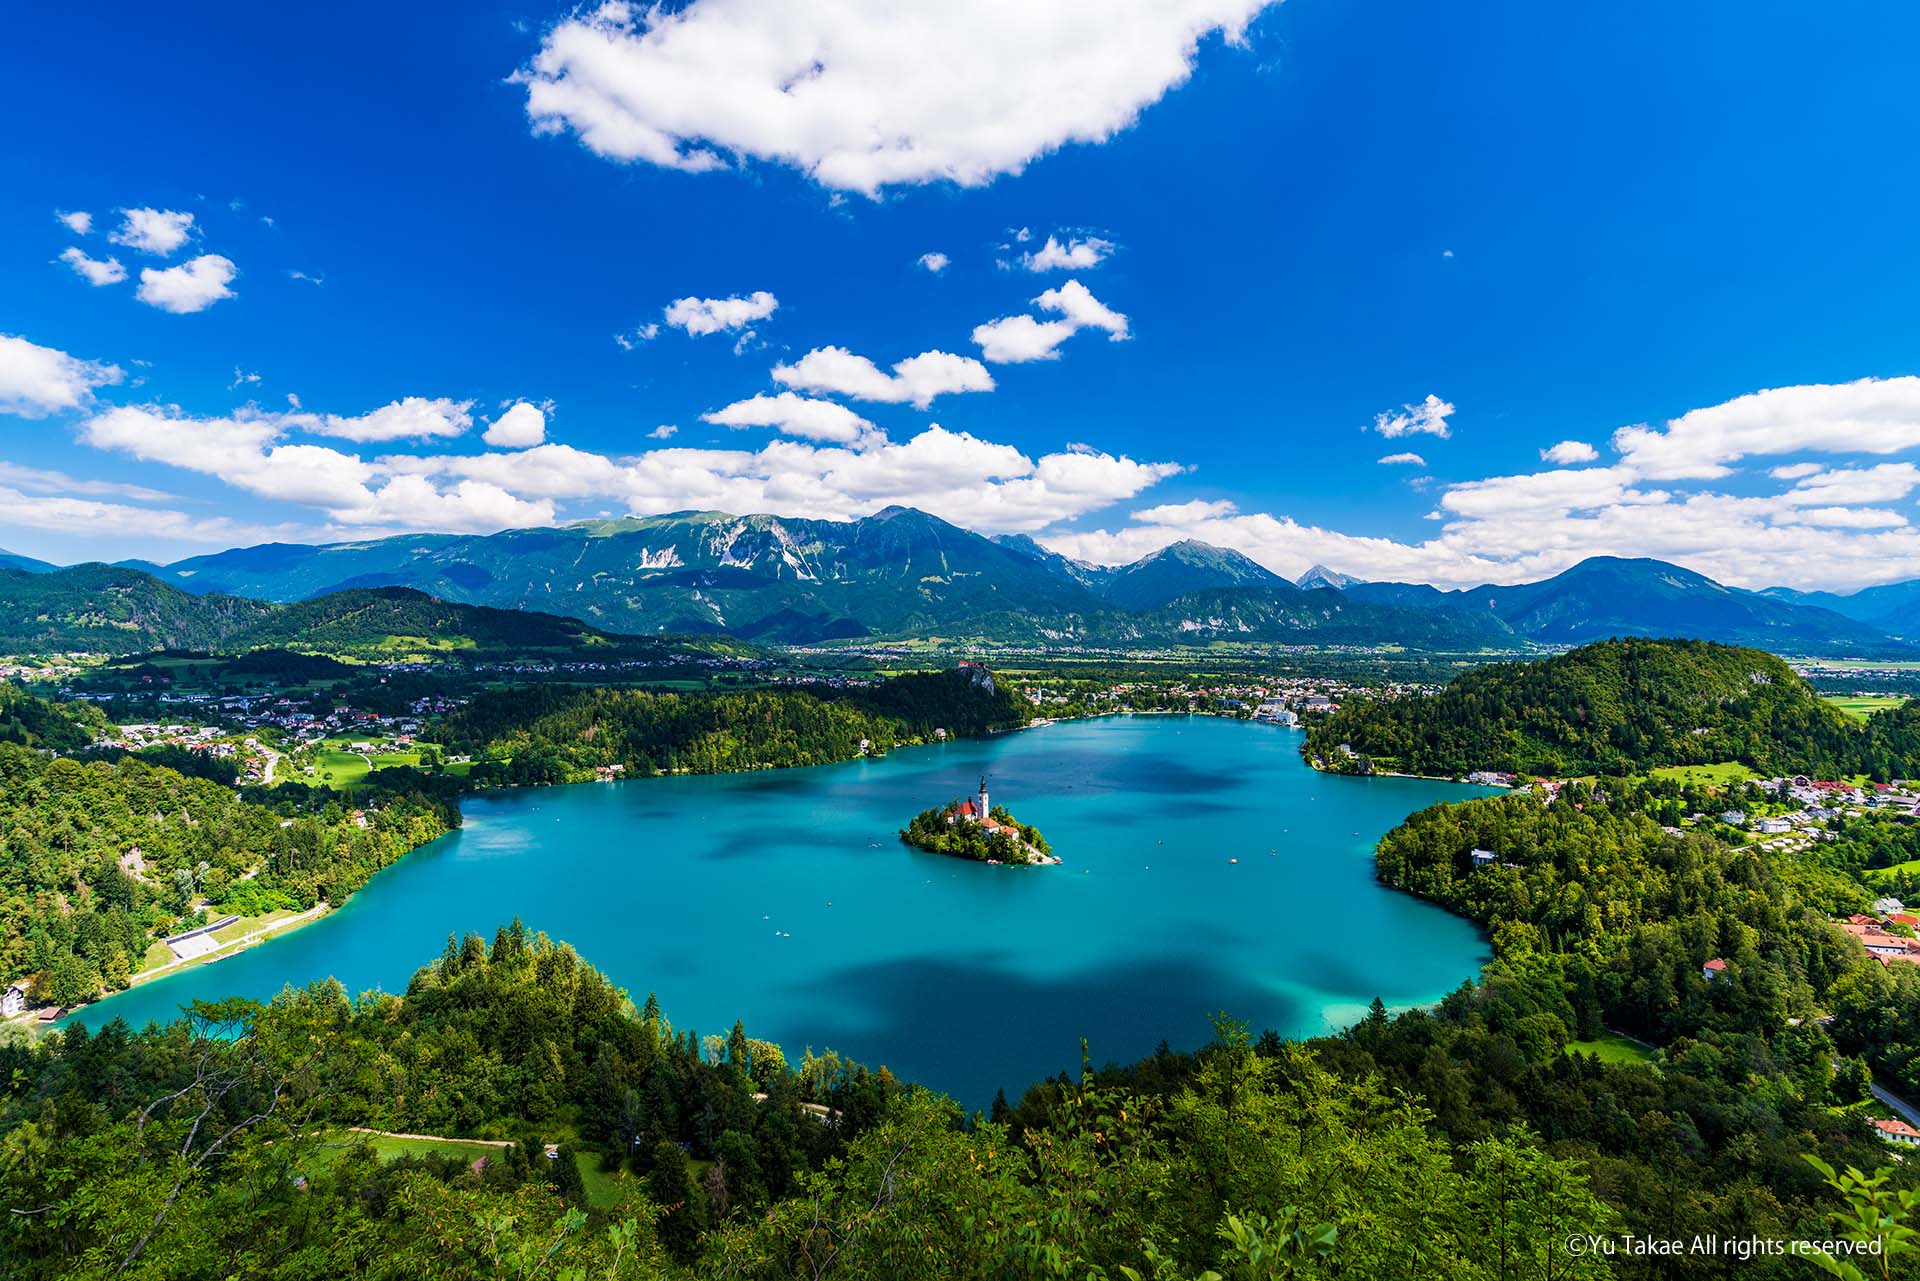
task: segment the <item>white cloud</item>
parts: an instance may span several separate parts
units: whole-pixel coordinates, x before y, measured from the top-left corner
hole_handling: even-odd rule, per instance
[[[831,346],[811,350],[795,365],[778,364],[771,373],[775,381],[802,390],[840,394],[856,399],[885,403],[910,403],[923,410],[939,395],[960,392],[991,391],[994,385],[991,375],[978,360],[936,350],[925,352],[894,364],[891,375],[880,370],[872,361],[841,347]]]
[[[637,327],[631,331],[614,334],[614,341],[625,351],[635,350],[640,344],[651,341],[659,335],[660,327],[658,323],[648,323]]]
[[[114,365],[77,358],[53,348],[40,346],[20,337],[0,334],[0,413],[34,419],[87,406],[96,388],[121,382],[124,372]]]
[[[1642,424],[1617,430],[1613,442],[1627,463],[1657,479],[1716,479],[1730,474],[1732,464],[1749,455],[1776,455],[1805,452],[1887,454],[1920,446],[1920,378],[1911,375],[1884,379],[1868,378],[1845,384],[1817,384],[1762,390],[1707,408],[1693,410],[1657,429]]]
[[[1424,458],[1419,454],[1411,452],[1401,452],[1387,455],[1378,459],[1379,464],[1390,465],[1410,465],[1423,468],[1426,464]]]
[[[646,434],[651,439],[664,440],[669,439],[678,432],[678,426],[670,424],[662,424],[657,426],[651,431]]]
[[[299,537],[305,532],[289,526],[268,526],[236,522],[225,517],[190,515],[181,511],[98,501],[74,496],[29,494],[0,484],[0,527],[40,530],[87,538],[118,538],[150,554],[157,542],[173,541],[231,547]]]
[[[217,301],[235,296],[229,287],[237,273],[234,263],[221,255],[202,255],[175,267],[164,269],[143,269],[137,295],[141,301],[174,314],[189,314],[204,310]]]
[[[1114,342],[1128,337],[1128,318],[1102,304],[1078,280],[1069,280],[1060,286],[1044,292],[1033,300],[1041,309],[1061,313],[1077,328],[1090,327],[1104,329]]]
[[[835,402],[801,397],[790,391],[783,391],[774,396],[758,395],[701,416],[705,422],[736,428],[755,427],[773,427],[788,435],[817,440],[851,443],[860,440],[876,430],[870,422]]]
[[[971,335],[986,360],[996,363],[1020,363],[1057,358],[1059,345],[1083,327],[1096,327],[1107,331],[1112,342],[1128,337],[1128,318],[1103,304],[1075,279],[1055,288],[1047,290],[1032,300],[1039,308],[1061,314],[1065,319],[1042,321],[1030,315],[1010,315],[976,326]]]
[[[995,363],[1019,363],[1057,358],[1059,345],[1076,332],[1076,325],[1066,320],[1041,321],[1030,315],[1020,314],[1004,317],[976,326],[971,335],[972,341],[981,347],[983,359]]]
[[[167,257],[180,248],[190,238],[195,220],[191,213],[141,208],[121,209],[122,223],[110,236],[111,241],[154,256]]]
[[[263,377],[258,373],[244,371],[241,367],[236,365],[233,372],[233,378],[229,385],[228,390],[236,390],[245,385],[258,384]]]
[[[1044,5],[975,0],[904,6],[893,0],[695,0],[682,8],[644,7],[617,0],[555,24],[521,76],[536,132],[573,131],[600,156],[697,172],[727,167],[730,157],[762,159],[799,168],[825,187],[873,194],[890,185],[946,180],[980,186],[1070,142],[1104,142],[1191,74],[1199,41],[1217,31],[1233,43],[1268,0],[1054,0]]]
[[[916,261],[916,265],[931,273],[936,274],[942,273],[950,263],[949,257],[944,253],[936,251],[921,254]]]
[[[539,445],[546,439],[546,415],[541,407],[522,401],[514,404],[488,427],[482,437],[486,443],[497,447],[521,449]]]
[[[1563,440],[1548,448],[1540,451],[1540,456],[1543,461],[1562,466],[1590,463],[1597,460],[1598,452],[1590,444],[1575,440]]]
[[[76,273],[96,287],[118,283],[126,279],[126,270],[116,257],[102,260],[92,258],[77,247],[69,247],[60,254],[60,261],[65,262]]]
[[[1063,245],[1054,235],[1049,235],[1043,246],[1038,250],[1023,255],[1021,262],[1029,271],[1036,272],[1065,269],[1085,270],[1095,267],[1111,254],[1114,246],[1110,241],[1095,237],[1071,240]]]
[[[682,329],[690,335],[697,336],[740,329],[771,316],[779,305],[773,293],[761,290],[744,297],[709,298],[686,297],[675,300],[666,307],[664,315],[667,324]]]
[[[313,415],[261,413],[250,409],[226,418],[195,418],[169,406],[114,407],[80,424],[80,439],[91,446],[208,475],[257,496],[323,509],[342,524],[472,532],[551,523],[557,514],[551,501],[526,501],[485,480],[465,480],[444,490],[384,459],[377,463],[324,446],[278,443],[289,426],[307,426]],[[513,460],[509,467],[520,467],[524,454],[491,456]]]
[[[287,274],[289,279],[299,282],[309,283],[318,287],[325,284],[324,276],[310,273],[297,269],[288,269]]]
[[[1826,469],[1822,463],[1808,462],[1780,466],[1770,469],[1768,474],[1775,479],[1788,480],[1796,480],[1819,473]]]
[[[1821,471],[1803,477],[1784,497],[1784,501],[1796,506],[1858,505],[1894,501],[1904,497],[1920,484],[1920,468],[1908,462],[1882,464],[1867,468],[1850,468]]]
[[[1403,405],[1398,413],[1383,412],[1377,416],[1371,428],[1386,437],[1395,438],[1412,433],[1426,433],[1446,438],[1451,434],[1447,420],[1455,411],[1455,406],[1431,394],[1417,404]]]
[[[92,214],[84,211],[56,211],[54,216],[74,234],[82,236],[90,234],[92,227]]]
[[[277,421],[311,433],[359,442],[366,442],[454,437],[465,433],[472,424],[472,402],[410,396],[358,416],[301,413],[278,416]]]
[[[1183,469],[1172,463],[1144,463],[1091,450],[1070,450],[1031,458],[1014,448],[933,425],[904,442],[892,442],[876,429],[853,446],[781,438],[754,450],[661,447],[623,461],[551,443],[521,453],[382,458],[378,465],[385,473],[423,481],[439,476],[488,485],[524,499],[546,501],[594,499],[618,501],[635,515],[697,508],[846,520],[895,503],[919,507],[986,532],[1033,530],[1127,498]],[[350,513],[365,524],[372,516]]]
[[[144,486],[120,482],[80,479],[56,470],[33,468],[0,460],[0,485],[34,493],[119,497],[141,502],[165,502],[176,501],[173,495]]]

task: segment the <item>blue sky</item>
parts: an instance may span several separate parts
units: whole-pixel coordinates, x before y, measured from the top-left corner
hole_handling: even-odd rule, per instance
[[[0,48],[0,153],[10,158],[0,229],[0,546],[53,559],[170,558],[274,538],[328,540],[708,507],[842,518],[907,501],[987,532],[1025,532],[1088,559],[1126,560],[1184,535],[1235,546],[1288,575],[1317,560],[1355,574],[1456,584],[1536,578],[1596,552],[1664,556],[1742,585],[1844,586],[1920,575],[1920,379],[1915,379],[1916,192],[1911,9],[1859,6],[1844,23],[1797,5],[1456,6],[1241,0],[1063,0],[1051,7],[957,0],[912,20],[882,1],[696,0],[673,11],[342,5],[317,22],[254,7],[166,13],[13,12]]]

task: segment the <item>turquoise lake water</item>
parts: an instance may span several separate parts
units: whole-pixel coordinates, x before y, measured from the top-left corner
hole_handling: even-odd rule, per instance
[[[1205,1042],[1212,1010],[1300,1037],[1350,1025],[1377,994],[1391,1007],[1433,1002],[1476,972],[1489,953],[1475,926],[1374,882],[1369,854],[1377,838],[1415,809],[1488,790],[1423,780],[1316,775],[1298,759],[1298,732],[1214,718],[1150,716],[1075,722],[809,769],[497,792],[465,802],[465,828],[411,853],[322,920],[226,960],[143,985],[79,1012],[74,1021],[172,1019],[187,1000],[234,995],[262,998],[331,974],[353,991],[403,991],[413,970],[439,955],[449,931],[491,934],[515,915],[576,949],[639,1000],[654,990],[675,1027],[724,1034],[736,1018],[798,1059],[802,1047],[831,1048],[982,1106],[1000,1086],[1014,1099],[1032,1079],[1078,1068],[1083,1035],[1097,1064]],[[986,772],[995,801],[1044,831],[1064,866],[992,867],[907,849],[895,834],[915,812],[973,791]]]

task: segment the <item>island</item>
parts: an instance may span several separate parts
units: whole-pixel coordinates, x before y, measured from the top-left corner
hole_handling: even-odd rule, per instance
[[[926,851],[995,864],[1030,865],[1056,865],[1061,862],[1037,828],[1020,822],[1004,807],[992,807],[986,781],[983,777],[976,797],[959,800],[921,812],[900,833],[901,841]]]

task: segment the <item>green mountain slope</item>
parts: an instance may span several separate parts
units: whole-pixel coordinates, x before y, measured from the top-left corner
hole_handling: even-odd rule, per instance
[[[11,569],[43,574],[56,568],[51,563],[8,551],[0,548],[0,569]]]
[[[1241,587],[1277,587],[1288,583],[1241,553],[1192,540],[1179,541],[1117,571],[1107,583],[1102,594],[1107,601],[1122,608],[1139,610],[1161,608],[1185,596],[1218,588]]]
[[[46,573],[0,568],[0,651],[65,650],[121,653],[160,648],[211,648],[266,618],[274,608],[266,603],[221,595],[194,596],[137,570],[89,563]]]
[[[0,569],[0,652],[50,650],[127,654],[172,648],[236,654],[262,646],[364,658],[395,658],[457,652],[503,657],[632,658],[671,648],[735,653],[742,647],[724,638],[638,637],[611,634],[572,619],[528,610],[505,610],[447,602],[407,588],[353,589],[287,605],[218,594],[195,596],[132,568],[86,565],[40,574]]]
[[[1482,768],[1553,775],[1624,774],[1660,766],[1740,761],[1764,773],[1804,771],[1828,777],[1886,765],[1886,728],[1896,723],[1863,727],[1850,723],[1775,656],[1756,650],[1696,641],[1634,639],[1602,642],[1540,661],[1491,665],[1460,675],[1440,694],[1351,702],[1309,730],[1304,751],[1333,769],[1389,768],[1421,774],[1452,775]]]

